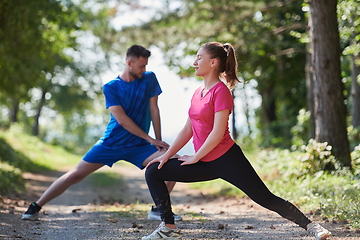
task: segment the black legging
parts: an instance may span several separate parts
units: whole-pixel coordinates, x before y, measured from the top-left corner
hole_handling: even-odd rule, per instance
[[[212,180],[220,178],[232,184],[241,190],[253,200],[260,205],[268,209],[276,212],[283,217],[292,221],[305,229],[307,225],[311,222],[298,208],[291,203],[271,193],[262,181],[246,158],[238,145],[234,144],[226,153],[216,160],[209,162],[199,162],[190,165],[180,166],[181,162],[177,158],[171,159],[159,170],[158,163],[151,165],[146,171],[146,180],[153,200],[160,212],[162,220],[167,224],[174,224],[174,221],[170,198],[167,188],[164,181],[187,182],[198,182]]]

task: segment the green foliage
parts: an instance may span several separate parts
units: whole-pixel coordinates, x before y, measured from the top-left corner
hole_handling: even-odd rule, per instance
[[[21,170],[5,162],[2,162],[0,157],[0,180],[1,178],[0,185],[0,194],[4,194],[9,192],[10,191],[19,191],[24,189],[23,182],[23,180],[21,176]],[[0,146],[4,146],[2,142],[0,142]]]
[[[125,43],[130,44],[140,41],[147,45],[154,45],[160,47],[165,54],[165,61],[182,77],[195,75],[191,67],[192,59],[201,44],[208,41],[230,42],[235,46],[240,66],[239,77],[246,81],[254,79],[258,82],[257,89],[262,98],[262,105],[257,114],[261,139],[264,146],[290,147],[290,128],[296,124],[296,115],[299,110],[305,107],[305,72],[304,74],[306,46],[300,39],[306,32],[307,20],[303,11],[301,1],[291,1],[282,3],[261,1],[242,1],[226,0],[216,1],[212,0],[196,1],[184,0],[180,8],[166,14],[158,15],[140,27],[136,26],[125,27],[117,33],[124,41],[119,44],[119,48],[115,44],[114,48],[118,49]]]
[[[76,122],[77,118],[85,118],[86,111],[92,110],[94,100],[100,96],[102,83],[99,74],[107,63],[104,59],[96,38],[90,32],[99,25],[104,26],[109,25],[108,16],[104,15],[105,9],[92,6],[99,1],[48,0],[42,1],[38,0],[20,1],[5,0],[0,2],[0,9],[2,13],[0,17],[0,86],[1,90],[0,97],[0,112],[5,113],[5,116],[0,116],[1,125],[7,126],[14,122],[21,122],[27,127],[26,131],[38,136],[47,137],[54,133],[49,133],[47,128],[53,120],[50,116],[61,115],[65,120],[64,125],[58,126],[63,131],[57,136],[63,136],[67,126],[71,126],[74,132],[79,125],[86,126],[83,122]],[[83,128],[76,133],[86,133]],[[74,141],[67,146],[75,146]],[[85,139],[82,135],[78,140]],[[42,127],[38,125],[45,122]]]
[[[297,124],[291,128],[292,138],[292,145],[296,147],[300,147],[306,143],[307,139],[309,139],[310,131],[311,127],[310,122],[310,112],[305,110],[306,109],[301,109],[297,117]]]
[[[358,145],[360,141],[360,126],[359,126],[355,128],[353,126],[349,126],[351,127],[348,127],[347,131],[350,145],[350,149],[354,149],[354,147]]]
[[[119,186],[123,184],[123,179],[121,174],[113,172],[96,172],[92,174],[91,173],[90,177],[94,185],[98,187],[113,186]]]
[[[202,191],[203,194],[209,196],[238,196],[240,197],[245,196],[244,193],[230,184],[220,179],[204,182],[191,183],[191,188],[203,190]]]
[[[296,151],[281,150],[279,149],[255,151],[246,154],[252,164],[268,187],[273,193],[298,205],[302,211],[308,211],[312,212],[316,215],[321,215],[337,221],[346,219],[351,227],[360,228],[360,185],[359,181],[360,177],[360,145],[355,148],[351,155],[353,160],[353,170],[342,168],[334,163],[335,169],[331,170],[326,170],[329,163],[333,163],[334,159],[330,154],[330,147],[325,143],[321,144],[311,140],[307,145]],[[214,181],[192,184],[193,187],[203,189],[205,194],[222,195],[228,195],[240,197],[245,195],[241,191],[222,180],[214,180]]]
[[[33,162],[29,156],[26,151],[31,149],[34,145],[31,141],[31,136],[30,139],[27,135],[21,134],[16,128],[18,127],[13,127],[9,132],[1,133],[0,144],[0,153],[1,151],[0,160],[1,162],[6,163],[10,165],[15,169],[20,169],[23,171],[29,171],[44,170],[48,168],[48,167],[40,162]],[[23,140],[27,141],[26,146],[23,145]],[[23,136],[20,141],[17,138]]]
[[[354,173],[356,177],[356,179],[360,179],[360,143],[359,145],[355,147],[353,151],[351,153],[352,165],[354,169]]]
[[[21,174],[24,172],[38,172],[51,169],[57,169],[61,166],[72,165],[78,162],[82,158],[80,157],[69,153],[60,147],[52,146],[43,142],[36,137],[25,134],[22,127],[18,125],[14,125],[8,130],[0,131],[0,175],[1,179],[0,184],[0,193],[6,193],[10,191],[16,191],[24,188],[23,181]]]
[[[360,45],[360,39],[359,35],[360,31],[360,21],[358,16],[360,15],[360,5],[358,0],[348,0],[344,1],[339,1],[338,6],[339,23],[340,27],[339,27],[342,46],[343,46],[343,55],[350,55],[359,56],[360,52],[359,53]],[[357,58],[356,63],[359,67],[360,63],[359,58],[358,60]]]
[[[303,211],[312,211],[316,215],[322,215],[334,220],[347,220],[352,227],[356,228],[360,227],[360,220],[359,216],[360,206],[360,189],[359,182],[349,170],[343,170],[331,174],[321,171],[311,175],[307,175],[303,178],[299,179],[293,179],[282,178],[269,182],[268,186],[278,195],[299,205]]]
[[[305,152],[305,155],[301,158],[302,166],[302,170],[303,174],[313,174],[320,171],[331,170],[335,170],[335,167],[337,164],[335,157],[331,155],[331,151],[332,147],[326,142],[322,143],[317,142],[313,139],[310,139],[307,145],[302,146],[302,148]],[[336,168],[339,169],[339,164]]]

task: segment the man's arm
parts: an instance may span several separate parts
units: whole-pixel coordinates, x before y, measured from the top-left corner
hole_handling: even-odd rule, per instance
[[[150,100],[150,115],[154,131],[156,139],[158,140],[162,140],[161,129],[161,125],[160,112],[158,106],[158,95],[153,97]]]
[[[118,106],[113,106],[109,107],[110,112],[111,112],[119,124],[123,127],[128,131],[133,134],[148,141],[150,144],[155,145],[158,149],[163,148],[167,148],[168,144],[160,140],[153,139],[138,126],[125,112],[123,108],[121,106],[117,105]]]

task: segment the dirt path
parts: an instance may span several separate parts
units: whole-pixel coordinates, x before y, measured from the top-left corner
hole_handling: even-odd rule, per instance
[[[126,181],[126,186],[122,188],[93,188],[89,178],[69,188],[63,195],[52,201],[44,207],[40,215],[41,221],[21,221],[20,218],[30,202],[36,200],[47,187],[59,176],[65,172],[51,172],[44,174],[23,174],[29,184],[27,193],[15,196],[1,197],[0,202],[0,239],[17,239],[36,240],[47,239],[51,240],[100,239],[141,239],[141,237],[150,233],[156,228],[159,222],[146,220],[147,212],[152,203],[144,178],[144,172],[132,166],[119,166],[113,167],[112,171],[120,172]],[[305,231],[290,222],[267,210],[263,209],[249,199],[219,198],[209,198],[198,190],[189,189],[187,184],[178,183],[172,194],[172,200],[175,211],[183,216],[184,220],[177,225],[182,229],[184,240],[194,240],[217,239],[221,240],[240,239],[254,240],[265,239],[277,240],[282,239],[294,239],[309,240],[314,238],[307,235]],[[328,240],[351,240],[360,239],[360,233],[343,227],[341,224],[329,223],[318,221],[332,231],[334,235]],[[108,207],[103,209],[103,203],[110,199],[117,208],[115,212]],[[145,203],[145,208],[141,210],[130,203]],[[122,193],[120,198],[118,192]]]

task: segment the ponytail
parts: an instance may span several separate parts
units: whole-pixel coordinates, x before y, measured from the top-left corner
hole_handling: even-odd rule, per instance
[[[229,88],[232,89],[234,88],[237,82],[239,82],[237,75],[237,67],[238,67],[236,58],[235,51],[232,45],[229,43],[222,44],[218,42],[209,42],[211,43],[206,43],[201,46],[209,53],[212,58],[215,58],[219,60],[219,64],[218,68],[219,72],[219,77],[225,80]]]

